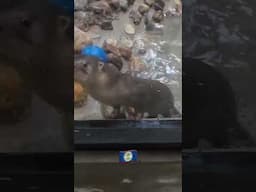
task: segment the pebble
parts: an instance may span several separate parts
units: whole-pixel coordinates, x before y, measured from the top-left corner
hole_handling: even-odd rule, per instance
[[[120,1],[118,0],[111,0],[106,2],[109,2],[109,4],[112,8],[116,10],[120,8]]]
[[[101,24],[101,29],[104,30],[113,30],[113,28],[112,21],[103,21]]]
[[[89,45],[91,45],[93,42],[89,34],[81,30],[75,26],[74,29],[74,48],[75,52],[80,52],[83,47]]]
[[[87,97],[88,95],[86,90],[84,86],[83,86],[78,82],[75,81],[74,84],[74,101],[75,107],[79,107],[85,103],[87,99]]]
[[[136,0],[128,0],[128,5],[133,5],[135,1]]]
[[[162,0],[155,0],[154,5],[153,5],[155,10],[158,11],[159,10],[163,10],[165,6],[165,2]]]
[[[151,7],[153,5],[154,1],[155,0],[144,0],[144,3]]]
[[[153,15],[152,19],[156,22],[159,23],[163,20],[164,16],[162,11],[156,11]]]
[[[81,10],[85,9],[86,6],[88,2],[87,0],[74,0],[75,11],[76,10]]]
[[[136,57],[132,57],[131,60],[130,64],[131,66],[131,70],[136,72],[140,72],[144,70],[145,70],[146,66],[145,65],[140,58]]]
[[[125,27],[125,32],[130,35],[134,35],[135,34],[135,30],[134,26],[130,24],[126,24]]]
[[[120,46],[119,51],[122,57],[126,60],[130,60],[130,59],[132,55],[132,50],[129,48],[121,47]]]
[[[133,46],[133,41],[125,37],[121,37],[120,42],[120,46],[130,48],[134,47]]]
[[[143,15],[148,12],[150,8],[149,6],[145,4],[141,4],[138,8],[138,12],[141,12],[139,13]]]
[[[127,11],[128,7],[128,1],[126,0],[120,0],[120,7],[122,11]]]
[[[116,39],[114,39],[108,38],[106,41],[107,44],[110,44],[114,46],[117,46],[117,42],[118,43]]]
[[[134,47],[137,53],[142,55],[146,53],[146,49],[145,42],[141,39],[137,39],[139,40],[136,40],[134,44],[135,44]]]
[[[132,10],[131,11],[129,14],[129,17],[134,21],[132,22],[136,25],[139,25],[142,19],[142,16],[138,11]]]

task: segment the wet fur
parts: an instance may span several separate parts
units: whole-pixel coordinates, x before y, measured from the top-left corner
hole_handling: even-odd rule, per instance
[[[89,94],[97,100],[107,105],[113,106],[113,107],[117,106],[134,107],[136,111],[140,113],[144,113],[148,112],[151,117],[155,117],[160,114],[166,117],[171,117],[170,111],[175,108],[173,102],[173,96],[169,88],[165,85],[159,82],[159,81],[143,79],[134,77],[128,74],[124,74],[119,71],[115,66],[107,64],[100,64],[96,58],[90,57],[81,56],[75,60],[77,60],[75,68],[75,78],[81,81],[85,84],[88,90]]]

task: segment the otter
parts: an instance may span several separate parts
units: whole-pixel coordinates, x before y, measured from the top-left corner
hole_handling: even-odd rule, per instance
[[[174,105],[173,96],[169,88],[165,85],[155,80],[144,79],[136,77],[134,77],[129,74],[121,73],[115,66],[108,63],[104,64],[95,57],[79,55],[75,59],[75,80],[79,81],[86,86],[89,94],[95,99],[102,103],[116,108],[120,106],[123,106],[128,108],[131,107],[138,113],[145,114],[143,113],[148,113],[151,118],[161,115],[165,117],[171,117],[178,113]]]

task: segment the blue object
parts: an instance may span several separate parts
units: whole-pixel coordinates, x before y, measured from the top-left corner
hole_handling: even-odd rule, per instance
[[[127,151],[120,151],[119,155],[119,159],[120,163],[127,163],[136,162],[138,158],[138,154],[137,150],[131,150]]]
[[[103,48],[93,45],[89,45],[91,46],[88,46],[82,49],[81,54],[87,56],[92,56],[96,57],[101,61],[105,63],[108,61],[108,57],[107,54]]]

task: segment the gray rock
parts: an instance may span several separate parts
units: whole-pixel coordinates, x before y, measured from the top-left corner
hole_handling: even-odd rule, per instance
[[[75,7],[75,10],[84,10],[88,3],[88,0],[75,0],[74,2],[75,6],[74,4]]]
[[[144,0],[144,3],[151,7],[153,5],[154,1],[155,0]]]
[[[141,4],[138,8],[138,10],[140,13],[140,14],[144,15],[145,13],[149,11],[150,7],[149,6],[145,4]]]
[[[165,4],[166,3],[162,0],[155,0],[155,1],[153,5],[155,10],[164,10]]]
[[[106,21],[102,21],[101,25],[100,25],[102,30],[113,30],[113,28],[112,21],[110,21],[104,20]]]
[[[120,7],[122,11],[127,11],[128,7],[128,1],[126,0],[120,0]]]

